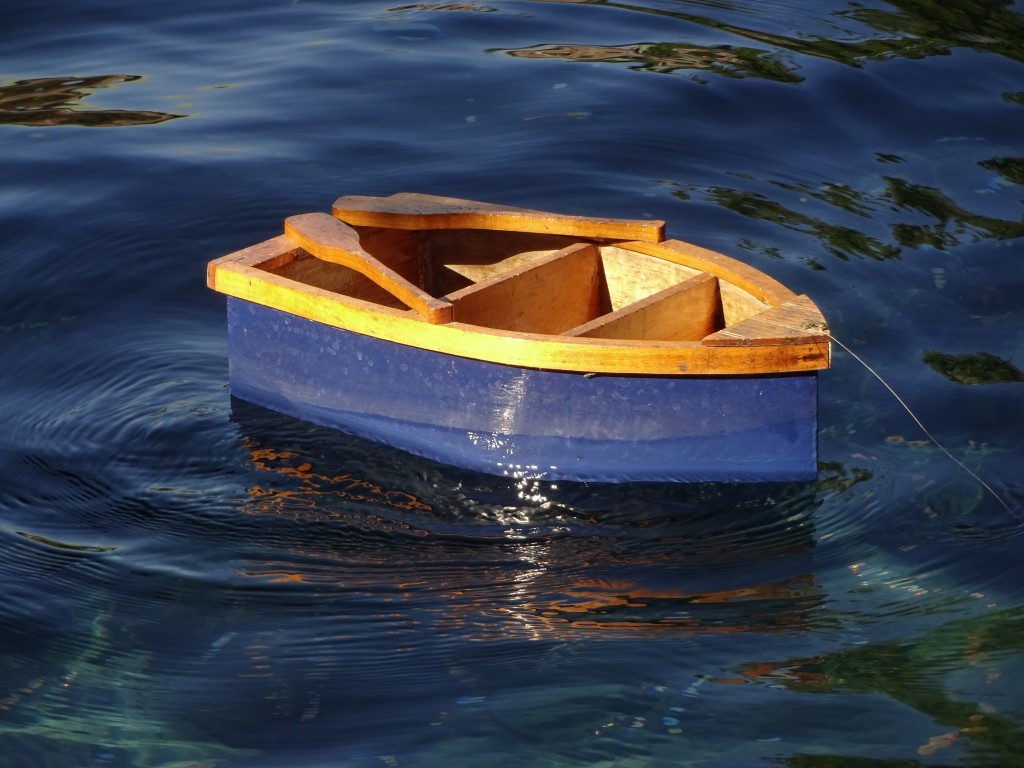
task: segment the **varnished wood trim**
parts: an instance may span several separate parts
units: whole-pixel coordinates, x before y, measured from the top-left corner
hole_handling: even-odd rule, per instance
[[[608,219],[555,214],[532,210],[439,196],[411,193],[400,193],[387,197],[345,196],[335,201],[332,210],[334,216],[351,225],[425,230],[434,229],[477,229],[556,234],[599,239],[621,239],[657,242],[663,239],[665,222],[653,220]]]
[[[798,296],[793,300],[768,309],[737,324],[723,329],[703,339],[703,344],[707,346],[746,346],[779,345],[794,343],[806,343],[809,339],[819,343],[829,343],[828,329],[820,312],[807,296]]]
[[[747,347],[706,345],[693,341],[641,341],[594,339],[501,331],[461,323],[431,324],[414,315],[298,283],[257,267],[256,256],[265,262],[286,257],[295,247],[285,236],[212,261],[209,272],[209,286],[219,292],[336,327],[432,351],[509,365],[579,372],[649,375],[737,375],[809,371],[829,367],[829,345],[818,342],[819,334],[809,335],[807,342]]]

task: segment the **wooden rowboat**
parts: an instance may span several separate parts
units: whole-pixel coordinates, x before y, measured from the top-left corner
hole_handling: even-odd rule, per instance
[[[830,335],[815,303],[747,265],[717,253],[663,237],[664,222],[570,216],[419,194],[399,194],[384,198],[353,196],[337,199],[332,211],[286,218],[283,234],[209,263],[208,286],[227,295],[230,378],[233,396],[449,464],[513,477],[589,481],[728,481],[805,480],[815,477],[817,371],[830,365]]]

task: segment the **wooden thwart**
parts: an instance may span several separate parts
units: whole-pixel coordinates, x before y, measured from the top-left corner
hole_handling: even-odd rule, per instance
[[[567,331],[562,335],[594,338],[660,340],[699,340],[721,327],[721,306],[717,278],[707,274],[701,274]]]
[[[359,196],[344,196],[335,201],[332,210],[334,216],[351,225],[425,230],[440,229],[477,229],[554,234],[600,239],[658,242],[664,238],[664,222],[656,220],[609,219],[555,214],[519,208],[416,193],[399,193],[386,198]]]

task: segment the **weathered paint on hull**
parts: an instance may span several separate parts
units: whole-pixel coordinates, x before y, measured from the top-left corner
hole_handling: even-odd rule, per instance
[[[739,482],[809,480],[816,476],[816,373],[754,377],[649,377],[597,376],[519,368],[431,352],[346,331],[229,296],[228,317],[231,389],[234,396],[296,417],[373,440],[444,463],[498,475],[597,482]]]

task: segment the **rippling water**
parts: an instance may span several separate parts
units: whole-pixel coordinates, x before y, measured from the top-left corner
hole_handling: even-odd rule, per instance
[[[1021,578],[1024,303],[1024,4],[994,0],[867,2],[600,1],[181,3],[43,2],[3,11],[4,53],[0,61],[0,266],[0,419],[5,437],[0,449],[0,766],[17,766],[763,766],[1013,765],[1024,748],[1024,597]],[[821,381],[819,480],[802,486],[586,486],[507,482],[432,464],[232,401],[227,387],[223,300],[203,287],[206,261],[277,233],[285,215],[328,208],[337,195],[421,191],[580,214],[665,218],[671,234],[745,259],[823,306],[836,338],[885,379],[964,469],[934,445],[881,382],[843,348]]]

